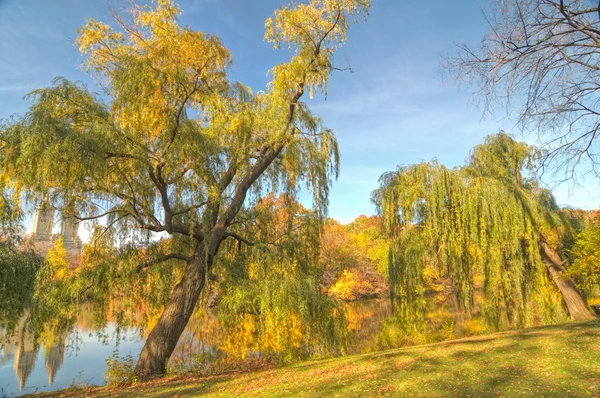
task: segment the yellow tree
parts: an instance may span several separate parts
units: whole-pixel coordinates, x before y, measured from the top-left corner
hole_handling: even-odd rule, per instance
[[[55,206],[80,215],[81,220],[108,218],[107,227],[124,233],[129,240],[144,240],[144,234],[159,233],[171,235],[177,242],[177,251],[158,254],[152,261],[144,261],[143,267],[159,267],[166,261],[182,261],[183,274],[145,344],[135,369],[138,378],[164,374],[166,363],[194,309],[222,242],[230,237],[251,244],[244,236],[231,231],[244,207],[252,207],[265,191],[279,191],[293,196],[304,181],[313,192],[315,208],[323,215],[332,175],[337,175],[338,151],[335,136],[301,100],[305,93],[326,92],[335,50],[344,43],[349,23],[367,14],[370,0],[318,0],[281,8],[267,21],[265,38],[275,46],[290,49],[290,60],[270,69],[271,81],[264,91],[253,93],[249,87],[229,80],[227,72],[233,58],[217,37],[178,24],[179,8],[170,0],[159,0],[152,6],[135,6],[125,15],[115,15],[116,28],[91,19],[80,31],[76,42],[85,58],[84,67],[95,77],[101,93],[92,92],[85,85],[57,78],[52,87],[31,92],[33,104],[27,114],[5,123],[1,131],[2,175],[38,198],[48,194]]]
[[[53,278],[63,279],[66,276],[68,268],[67,259],[67,254],[63,242],[62,237],[59,237],[55,244],[48,252],[46,257],[47,265],[49,272]]]

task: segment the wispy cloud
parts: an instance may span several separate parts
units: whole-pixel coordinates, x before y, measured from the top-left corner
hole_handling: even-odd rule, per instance
[[[39,83],[35,82],[31,82],[29,83],[6,85],[0,84],[0,92],[18,92],[29,91],[39,87],[40,85]]]

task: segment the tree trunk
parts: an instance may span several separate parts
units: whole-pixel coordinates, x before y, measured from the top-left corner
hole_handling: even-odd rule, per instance
[[[541,247],[542,256],[546,261],[548,269],[554,281],[561,292],[566,304],[572,320],[574,321],[594,319],[595,317],[588,308],[580,293],[576,288],[574,281],[563,274],[565,269],[559,255],[544,242],[542,242]]]
[[[205,276],[206,264],[203,249],[200,253],[196,253],[194,260],[187,263],[183,278],[175,287],[167,304],[157,323],[147,338],[134,371],[138,381],[165,374],[168,361],[195,308],[205,283]]]

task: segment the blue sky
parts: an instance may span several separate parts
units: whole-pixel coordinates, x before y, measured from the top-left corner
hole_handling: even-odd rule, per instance
[[[462,164],[470,149],[488,135],[503,129],[523,138],[512,120],[482,117],[482,112],[471,102],[470,88],[461,88],[445,77],[440,65],[443,55],[453,50],[453,43],[461,41],[477,42],[483,35],[486,27],[477,0],[433,0],[413,2],[393,0],[375,0],[368,21],[351,26],[347,43],[336,56],[342,66],[348,58],[354,73],[337,72],[332,77],[327,98],[316,98],[308,103],[337,134],[342,154],[341,177],[333,184],[329,215],[347,223],[360,214],[374,214],[369,194],[377,187],[379,175],[401,164],[409,164],[435,158],[449,166]],[[35,88],[47,86],[56,75],[92,83],[80,68],[81,58],[73,43],[77,30],[89,17],[110,23],[108,6],[121,7],[119,0],[0,0],[0,119],[15,113],[24,113],[30,105],[22,97]],[[235,57],[231,75],[256,90],[264,88],[268,80],[266,72],[274,65],[285,60],[285,53],[275,51],[263,40],[264,22],[276,8],[288,2],[279,0],[180,0],[182,23],[195,29],[218,34]],[[590,209],[600,205],[600,191],[598,181],[584,181],[585,188],[558,187],[555,191],[559,203]]]

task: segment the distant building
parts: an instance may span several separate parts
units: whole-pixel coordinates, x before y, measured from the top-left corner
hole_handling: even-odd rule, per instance
[[[35,242],[51,242],[53,237],[52,232],[54,221],[54,216],[55,210],[50,206],[46,203],[43,203],[36,211],[33,222],[33,232],[30,238]]]
[[[61,229],[60,236],[62,236],[63,242],[66,249],[81,249],[82,242],[78,235],[79,221],[75,217],[69,216],[63,216],[61,223]]]
[[[62,237],[64,247],[67,252],[67,259],[70,265],[77,265],[79,262],[79,257],[81,253],[82,242],[78,235],[79,222],[75,217],[64,215],[61,220],[61,228],[59,234],[52,234],[56,210],[45,201],[36,210],[33,221],[33,230],[31,234],[26,237],[24,244],[31,248],[39,255],[45,256],[48,252],[55,244],[58,238]]]

